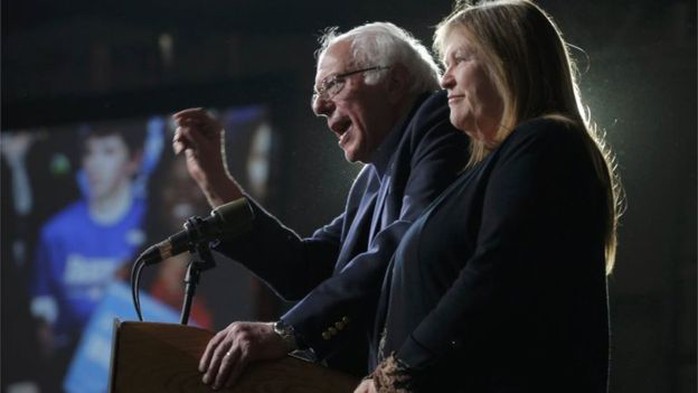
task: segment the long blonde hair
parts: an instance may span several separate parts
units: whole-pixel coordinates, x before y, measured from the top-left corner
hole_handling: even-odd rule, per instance
[[[539,117],[552,117],[565,119],[584,132],[598,178],[606,188],[606,201],[607,211],[605,240],[606,270],[609,275],[615,262],[618,220],[621,213],[622,193],[612,154],[601,135],[597,132],[583,104],[576,78],[576,68],[560,31],[550,16],[532,2],[525,0],[494,0],[472,5],[468,2],[459,1],[454,8],[454,12],[438,24],[434,37],[434,49],[441,58],[447,42],[455,33],[463,34],[470,39],[484,59],[490,75],[504,102],[502,120],[495,138],[497,144],[501,143],[520,122]],[[489,152],[483,141],[472,139],[471,144],[471,165],[482,160]]]

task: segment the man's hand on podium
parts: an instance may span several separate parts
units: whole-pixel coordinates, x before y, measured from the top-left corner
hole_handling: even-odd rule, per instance
[[[203,383],[211,385],[214,390],[223,387],[231,387],[238,379],[241,373],[250,362],[261,360],[269,360],[281,358],[288,354],[287,343],[273,330],[273,323],[255,322],[234,322],[216,334],[209,342],[199,363],[199,370],[204,374],[202,378]]]

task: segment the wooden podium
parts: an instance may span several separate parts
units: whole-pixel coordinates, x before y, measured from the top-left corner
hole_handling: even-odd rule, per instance
[[[167,392],[208,393],[212,392],[211,387],[200,382],[202,375],[198,370],[198,362],[209,340],[214,335],[210,331],[185,325],[143,322],[122,322],[115,319],[113,347],[109,386],[109,393],[154,393]],[[310,362],[290,356],[280,360],[253,363],[248,366],[234,387],[227,389],[222,387],[219,392],[240,393],[351,393],[360,381],[352,377]]]

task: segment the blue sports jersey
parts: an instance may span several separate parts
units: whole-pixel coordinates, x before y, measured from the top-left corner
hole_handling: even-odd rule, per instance
[[[145,240],[143,224],[146,207],[145,200],[135,197],[129,210],[118,222],[105,225],[95,222],[90,216],[87,203],[83,200],[73,203],[50,219],[42,229],[35,259],[35,270],[32,285],[32,295],[34,299],[50,299],[56,307],[54,314],[53,328],[57,344],[68,343],[68,339],[75,339],[86,323],[94,309],[102,298],[104,290],[113,281],[115,271],[124,265],[131,262]]]

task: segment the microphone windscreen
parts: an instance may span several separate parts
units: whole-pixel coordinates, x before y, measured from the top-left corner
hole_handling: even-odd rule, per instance
[[[243,197],[231,202],[225,204],[218,207],[212,211],[212,215],[216,217],[223,235],[226,236],[234,236],[246,232],[251,226],[254,219],[254,212],[247,199]]]

